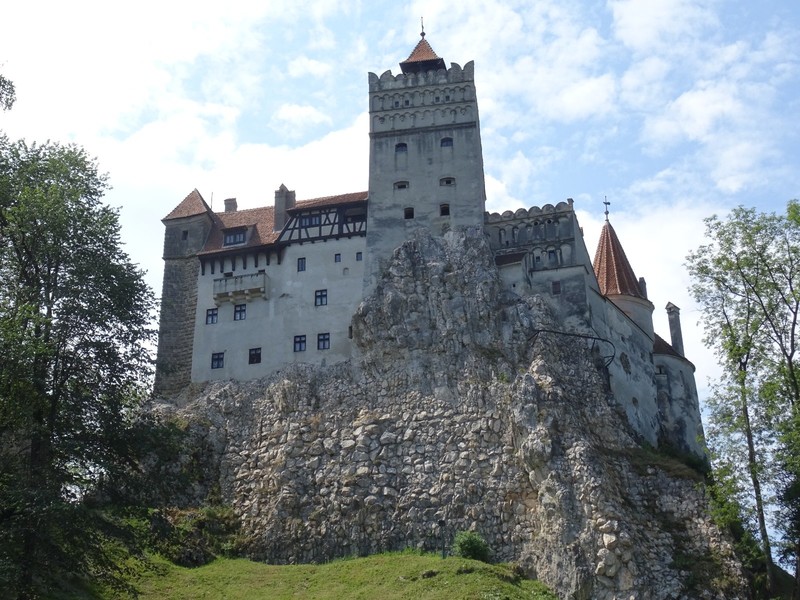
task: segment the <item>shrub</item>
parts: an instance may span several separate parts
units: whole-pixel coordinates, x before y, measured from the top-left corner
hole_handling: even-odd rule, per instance
[[[470,559],[478,560],[484,562],[489,562],[491,553],[488,543],[482,537],[479,533],[472,531],[461,531],[456,534],[453,545],[453,553],[457,556]]]

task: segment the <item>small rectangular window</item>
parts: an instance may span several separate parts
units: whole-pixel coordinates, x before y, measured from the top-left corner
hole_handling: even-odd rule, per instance
[[[247,304],[239,304],[234,306],[234,321],[242,321],[246,319],[246,312]]]
[[[188,230],[183,230],[182,233],[182,240],[184,240],[184,241],[188,239]]]
[[[261,363],[261,348],[259,347],[257,348],[253,348],[249,349],[249,364],[257,364]]]
[[[300,226],[302,227],[317,226],[321,224],[321,215],[316,214],[314,215],[307,215],[301,216],[300,221]]]
[[[450,214],[450,209],[449,204],[441,204],[440,207],[440,216],[449,216]]]
[[[404,219],[408,220],[414,218],[414,208],[412,207],[408,207],[404,209]]]
[[[318,336],[318,347],[317,345],[318,350],[325,350],[330,349],[330,333],[319,333]]]
[[[559,295],[561,292],[561,282],[559,281],[553,281],[552,284],[552,294],[555,295]]]
[[[328,301],[328,297],[327,288],[322,290],[315,290],[315,306],[322,306],[327,305]]]
[[[363,253],[361,252],[357,252],[356,255],[356,261],[362,261],[363,259]]]
[[[297,259],[297,270],[298,272],[305,271],[306,269],[306,259],[305,257],[301,257]]]
[[[451,186],[455,185],[455,178],[451,177],[440,178],[440,186]]]
[[[224,237],[223,245],[226,246],[240,244],[245,242],[245,238],[246,232],[245,230],[237,230],[239,231],[225,232]]]
[[[294,337],[294,352],[301,352],[306,350],[306,335],[298,335]]]
[[[341,255],[340,253],[336,253],[334,259],[336,264],[341,262]]]
[[[217,353],[212,353],[211,364],[211,369],[218,369],[223,368],[224,364],[224,352]]]
[[[409,181],[399,181],[394,183],[394,189],[397,190],[403,190],[408,189],[409,185]]]
[[[207,309],[206,314],[206,324],[216,324],[218,321],[218,308],[213,308],[211,309]]]

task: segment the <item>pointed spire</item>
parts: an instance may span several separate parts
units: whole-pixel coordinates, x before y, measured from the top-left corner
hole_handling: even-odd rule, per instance
[[[421,20],[422,27],[421,38],[407,59],[400,63],[401,71],[406,74],[425,72],[433,70],[446,69],[444,60],[437,55],[425,38],[424,25]]]
[[[601,232],[593,265],[601,293],[606,296],[613,295],[626,295],[646,299],[614,229],[607,219]]]

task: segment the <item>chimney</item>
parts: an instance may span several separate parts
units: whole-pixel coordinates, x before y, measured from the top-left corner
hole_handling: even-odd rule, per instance
[[[224,200],[225,212],[228,213],[237,211],[237,202],[236,198],[229,198]]]
[[[684,351],[680,319],[680,309],[669,301],[666,307],[670,330],[671,340],[671,344],[675,351],[679,353],[681,356],[685,356]]]
[[[274,214],[274,231],[281,231],[287,221],[287,210],[293,208],[296,202],[296,196],[295,191],[289,191],[283,183],[275,193]]]

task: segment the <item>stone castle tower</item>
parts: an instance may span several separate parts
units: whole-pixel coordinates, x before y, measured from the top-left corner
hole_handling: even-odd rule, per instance
[[[365,293],[372,289],[381,265],[402,242],[409,238],[414,230],[425,226],[436,236],[453,227],[483,227],[485,200],[484,175],[477,103],[474,79],[474,64],[471,60],[462,68],[454,62],[448,70],[443,59],[436,55],[422,32],[422,38],[407,59],[399,64],[403,72],[395,76],[388,70],[380,76],[369,73],[370,154],[369,177],[369,204],[366,253]]]

